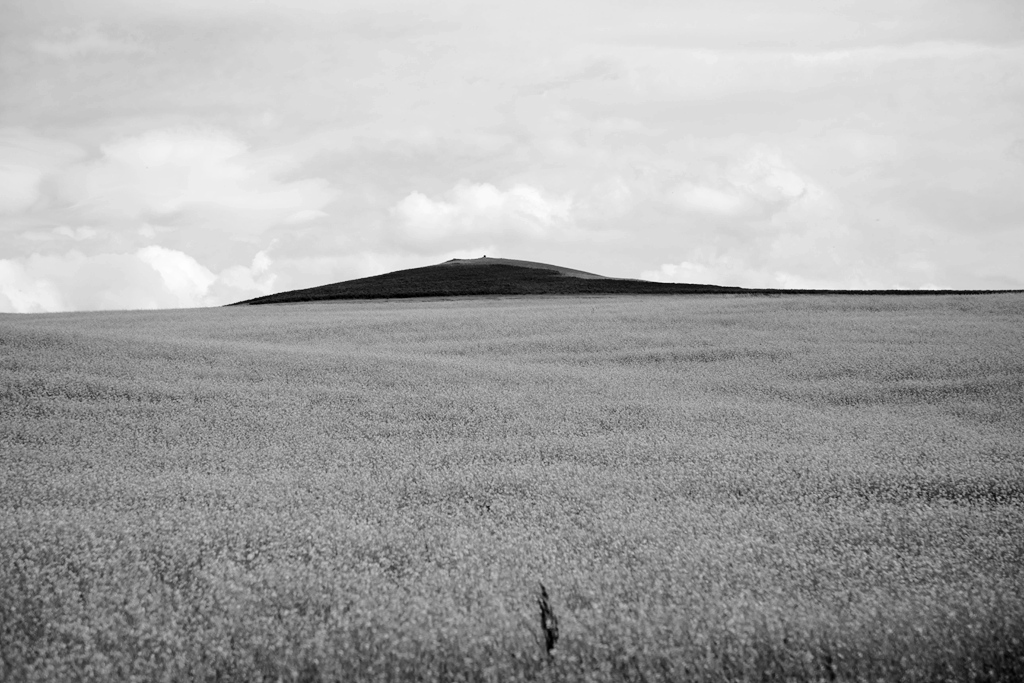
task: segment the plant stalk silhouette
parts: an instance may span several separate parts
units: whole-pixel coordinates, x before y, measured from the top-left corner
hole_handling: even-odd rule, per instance
[[[550,603],[548,593],[543,583],[540,583],[540,596],[538,600],[540,611],[541,626],[545,636],[545,645],[548,656],[552,656],[559,636],[557,618]]]

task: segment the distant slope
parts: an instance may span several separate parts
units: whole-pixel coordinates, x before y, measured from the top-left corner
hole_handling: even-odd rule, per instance
[[[458,259],[435,265],[392,272],[386,274],[264,296],[240,302],[234,305],[279,303],[342,299],[410,298],[414,297],[522,295],[722,293],[746,291],[739,288],[708,285],[664,283],[612,278],[567,268],[535,262],[493,258]]]

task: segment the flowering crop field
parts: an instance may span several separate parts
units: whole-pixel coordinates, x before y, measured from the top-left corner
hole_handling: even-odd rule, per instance
[[[1024,296],[575,297],[354,302],[169,311],[0,316],[0,681],[186,681],[1024,681]],[[559,631],[550,655],[537,604],[542,582]]]

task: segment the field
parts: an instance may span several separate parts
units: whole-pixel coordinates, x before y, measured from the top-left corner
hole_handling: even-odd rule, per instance
[[[1003,681],[1024,680],[1024,295],[918,297],[575,297],[352,302],[176,311],[0,316],[0,681],[186,681]],[[537,606],[542,582],[559,623],[559,639],[549,656]]]

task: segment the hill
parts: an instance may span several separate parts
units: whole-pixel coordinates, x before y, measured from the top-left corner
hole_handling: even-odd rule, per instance
[[[653,282],[635,279],[618,279],[555,265],[523,260],[481,257],[476,259],[454,259],[435,265],[404,270],[310,288],[282,292],[238,302],[233,305],[306,302],[328,300],[471,296],[618,294],[736,294],[759,295],[803,294],[883,295],[925,295],[1018,293],[1022,290],[835,290],[747,288],[699,284]]]
[[[390,273],[304,289],[288,291],[247,300],[233,305],[299,302],[339,299],[360,299],[465,296],[606,294],[662,294],[743,292],[741,288],[709,285],[664,283],[612,278],[564,267],[529,261],[484,257],[476,259],[455,259],[436,265],[396,271]]]

